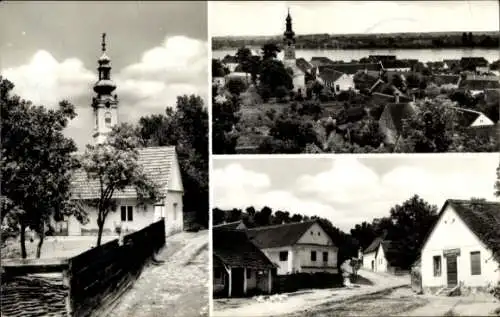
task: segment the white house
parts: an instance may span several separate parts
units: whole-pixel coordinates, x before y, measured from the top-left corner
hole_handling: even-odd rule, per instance
[[[475,200],[453,200],[449,199],[444,204],[441,210],[437,221],[424,242],[421,251],[421,263],[422,285],[424,292],[434,292],[444,289],[449,290],[459,288],[461,292],[466,292],[472,289],[484,290],[500,281],[500,256],[498,249],[500,238],[500,203]]]
[[[380,244],[383,240],[381,237],[377,237],[363,252],[363,268],[367,269],[368,270],[375,271],[376,269],[376,254]]]
[[[319,75],[320,82],[326,87],[330,88],[333,92],[338,93],[342,91],[347,91],[355,89],[354,76],[337,71],[333,69],[324,68],[320,70]]]
[[[277,275],[283,275],[302,272],[307,273],[325,272],[328,273],[338,273],[337,262],[338,249],[331,238],[318,221],[306,221],[308,222],[293,223],[253,228],[247,230],[248,235],[253,243],[263,251],[266,255],[277,267]]]
[[[119,227],[126,232],[139,230],[157,221],[163,217],[165,221],[166,234],[169,235],[183,230],[183,186],[181,178],[181,174],[176,152],[174,146],[152,147],[140,149],[138,161],[147,176],[160,186],[162,197],[159,201],[142,206],[138,206],[137,193],[133,187],[127,188],[123,191],[117,192],[112,196],[116,201],[116,210],[108,215],[104,225],[104,234],[115,234],[115,229]],[[84,170],[80,170],[75,173],[72,183],[72,194],[74,198],[88,201],[99,197],[99,183],[95,180],[89,180]],[[87,204],[86,208],[90,221],[84,225],[80,224],[73,216],[67,220],[68,235],[94,234],[97,230],[97,210]]]

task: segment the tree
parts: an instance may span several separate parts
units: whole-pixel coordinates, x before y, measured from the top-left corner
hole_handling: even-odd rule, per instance
[[[365,118],[361,120],[354,123],[351,129],[351,141],[363,147],[366,146],[370,146],[376,148],[382,144],[384,140],[384,134],[380,130],[378,121],[371,118]]]
[[[416,113],[407,119],[403,120],[403,127],[401,135],[401,139],[402,147],[406,148],[408,152],[426,153],[439,152],[446,152],[452,143],[453,134],[451,128],[453,117],[452,110],[435,103],[424,103]]]
[[[121,191],[130,186],[134,187],[137,193],[137,199],[139,204],[143,204],[149,201],[155,201],[159,199],[161,195],[158,184],[155,184],[143,171],[138,162],[139,153],[137,149],[140,143],[135,130],[130,124],[123,124],[114,128],[104,143],[95,145],[87,145],[85,152],[82,156],[82,166],[87,175],[87,178],[91,181],[97,182],[98,194],[98,198],[90,200],[89,203],[96,208],[98,213],[97,218],[98,231],[97,246],[100,246],[104,225],[107,217],[110,212],[116,210],[116,202],[113,198],[115,193]]]
[[[142,146],[176,146],[184,189],[184,201],[183,205],[184,211],[196,214],[195,220],[200,225],[208,228],[209,209],[208,202],[209,198],[208,193],[208,113],[200,96],[190,95],[178,96],[175,111],[171,108],[167,108],[165,115],[154,115],[147,117],[141,117],[137,130]]]
[[[233,96],[232,98],[224,100],[218,101],[213,98],[212,107],[212,150],[214,154],[235,154],[238,136],[237,134],[233,132],[235,125],[239,122],[240,118],[238,114],[240,107],[239,101],[237,97]]]
[[[277,60],[264,60],[261,64],[260,83],[264,86],[269,87],[273,95],[278,87],[283,86],[289,90],[293,90],[293,83],[292,78],[285,68],[282,62]]]
[[[261,49],[262,51],[262,56],[263,60],[273,59],[277,58],[278,53],[281,51],[279,47],[274,43],[267,43],[263,45]]]
[[[495,190],[494,194],[496,197],[500,197],[500,162],[499,165],[496,170],[497,178],[496,176],[496,181],[494,185]]]
[[[238,61],[239,65],[241,65],[242,69],[243,72],[250,73],[251,69],[251,59],[252,53],[250,49],[246,47],[242,46],[244,47],[239,48],[236,53],[236,57]]]
[[[87,220],[86,215],[81,206],[71,200],[70,188],[72,171],[79,167],[79,162],[73,155],[77,148],[73,140],[64,136],[63,131],[67,126],[70,120],[76,117],[73,105],[66,101],[60,102],[58,109],[47,109],[42,106],[34,106],[31,102],[23,100],[18,96],[10,94],[15,86],[9,81],[0,77],[0,96],[2,119],[1,139],[2,143],[1,168],[1,186],[2,208],[2,222],[8,217],[11,225],[19,226],[21,253],[22,257],[26,259],[25,232],[28,227],[33,230],[39,235],[36,256],[40,257],[42,247],[47,227],[50,227],[51,220],[60,221],[63,217],[73,215],[84,224]]]
[[[397,241],[395,248],[397,251],[397,262],[403,268],[408,268],[416,261],[425,238],[437,220],[437,206],[431,205],[417,195],[414,196],[402,203],[391,208],[390,213],[390,218],[394,226],[388,231],[387,240]]]
[[[247,85],[245,81],[241,78],[232,78],[227,81],[226,86],[230,93],[234,95],[239,95],[247,89]]]

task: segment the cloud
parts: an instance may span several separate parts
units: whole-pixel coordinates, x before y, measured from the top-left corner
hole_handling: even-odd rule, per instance
[[[175,107],[177,96],[185,94],[196,94],[201,96],[206,103],[208,99],[208,63],[207,59],[208,48],[206,42],[182,36],[165,37],[163,43],[144,52],[141,59],[136,63],[119,70],[112,69],[112,78],[117,85],[116,91],[120,100],[119,113],[121,121],[135,122],[142,116],[155,113],[164,113],[166,107]],[[91,141],[90,137],[93,126],[90,102],[93,95],[92,86],[97,79],[97,72],[89,70],[78,58],[68,58],[59,62],[48,52],[43,49],[34,54],[33,58],[25,65],[3,69],[0,73],[15,84],[14,92],[24,98],[51,108],[55,107],[60,100],[66,99],[76,105],[79,116],[68,127],[68,135],[74,138],[80,147]]]

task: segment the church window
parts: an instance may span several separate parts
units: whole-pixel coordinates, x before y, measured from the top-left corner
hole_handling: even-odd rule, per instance
[[[110,112],[106,112],[105,115],[105,121],[106,127],[110,127],[111,125],[111,114]]]

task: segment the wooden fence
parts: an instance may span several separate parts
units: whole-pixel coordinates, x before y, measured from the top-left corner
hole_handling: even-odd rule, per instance
[[[118,240],[114,240],[72,258],[68,262],[68,269],[64,271],[65,280],[69,287],[69,293],[66,304],[69,315],[77,317],[98,316],[126,290],[139,276],[144,266],[165,244],[165,226],[163,219],[141,230],[125,236],[123,240],[123,245],[119,245]]]

